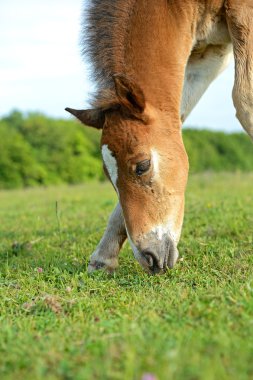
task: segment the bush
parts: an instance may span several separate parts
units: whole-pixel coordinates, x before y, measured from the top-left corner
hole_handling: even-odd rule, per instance
[[[221,171],[253,171],[253,147],[252,142],[248,136],[244,133],[240,133],[226,134],[222,132],[215,132],[204,130],[185,129],[183,132],[183,137],[185,145],[189,158],[191,172],[199,172],[209,170],[220,172]]]
[[[23,136],[15,130],[10,129],[6,123],[0,121],[0,188],[14,188],[26,186],[31,186],[44,183],[46,175],[45,169],[37,162],[32,149],[28,142],[26,142]]]
[[[10,188],[26,186],[57,184],[60,183],[81,183],[91,179],[104,179],[98,141],[99,141],[99,132],[96,140],[95,134],[90,139],[86,136],[92,135],[85,131],[84,127],[76,121],[56,120],[34,113],[25,117],[16,110],[0,121],[0,188]]]
[[[73,183],[80,183],[88,179],[95,178],[97,179],[102,178],[102,165],[100,160],[97,156],[97,148],[92,141],[89,141],[85,135],[85,128],[80,124],[74,121],[58,120],[49,119],[42,115],[34,114],[30,114],[21,126],[20,131],[25,138],[34,149],[37,161],[47,168],[48,177],[47,178],[47,183],[56,183],[60,182]]]

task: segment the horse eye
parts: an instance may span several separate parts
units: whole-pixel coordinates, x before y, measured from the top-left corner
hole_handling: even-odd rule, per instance
[[[149,170],[150,166],[150,160],[145,160],[143,161],[142,161],[138,163],[137,163],[135,172],[136,172],[137,175],[140,176]]]

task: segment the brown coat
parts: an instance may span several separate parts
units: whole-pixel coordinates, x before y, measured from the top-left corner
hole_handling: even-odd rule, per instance
[[[138,260],[145,269],[154,273],[174,265],[178,257],[177,246],[181,232],[184,210],[184,195],[188,173],[188,161],[181,134],[181,125],[215,77],[227,66],[233,50],[235,61],[235,81],[233,97],[238,119],[253,139],[253,0],[204,0],[94,0],[88,12],[88,24],[84,32],[85,42],[84,51],[88,53],[92,63],[98,90],[92,102],[93,110],[67,110],[80,119],[84,124],[103,129],[101,144],[105,170],[119,196],[119,204],[112,216],[105,234],[91,259],[89,271],[105,266],[108,270],[117,266],[117,256],[127,234],[135,255]]]

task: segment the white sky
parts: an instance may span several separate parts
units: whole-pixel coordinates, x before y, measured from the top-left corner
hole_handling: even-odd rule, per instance
[[[92,91],[92,86],[88,78],[87,64],[81,59],[79,42],[81,17],[84,0],[0,0],[0,117],[15,108],[25,111],[41,111],[49,115],[57,117],[68,117],[63,109],[67,106],[81,109],[87,105],[88,93]],[[232,104],[231,95],[233,80],[233,69],[232,64],[210,87],[188,119],[186,125],[205,127],[230,131],[242,130],[234,115],[235,111]]]

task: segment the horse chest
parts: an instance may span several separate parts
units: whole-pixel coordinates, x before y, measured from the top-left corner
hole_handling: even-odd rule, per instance
[[[195,41],[193,46],[192,55],[194,55],[198,58],[202,58],[206,51],[212,51],[213,49],[214,55],[221,46],[225,46],[231,44],[231,40],[228,29],[226,21],[222,16],[212,18],[204,19],[199,26],[196,31]]]

